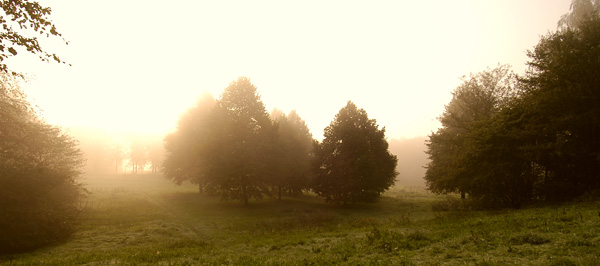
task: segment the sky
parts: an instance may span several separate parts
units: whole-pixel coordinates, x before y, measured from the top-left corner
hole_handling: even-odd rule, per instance
[[[70,44],[66,45],[58,38],[40,38],[42,46],[68,62],[71,66],[43,62],[23,52],[6,63],[13,69],[27,74],[30,81],[22,86],[32,102],[40,108],[46,122],[66,128],[85,128],[117,133],[138,133],[165,134],[175,129],[179,115],[193,104],[205,91],[218,98],[229,83],[241,76],[247,76],[257,88],[268,112],[277,107],[287,113],[294,109],[305,120],[315,138],[319,139],[338,111],[350,100],[386,129],[386,137],[398,139],[429,135],[441,125],[436,119],[450,100],[452,91],[461,83],[460,77],[502,64],[510,64],[516,73],[525,73],[527,60],[526,51],[533,49],[541,37],[555,30],[560,16],[569,11],[570,0],[403,1],[115,1],[46,0],[39,3],[52,8],[52,21]]]

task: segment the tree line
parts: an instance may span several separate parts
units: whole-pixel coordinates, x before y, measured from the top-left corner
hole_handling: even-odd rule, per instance
[[[76,130],[70,130],[71,134],[79,140],[81,149],[86,156],[86,166],[85,170],[86,174],[98,175],[121,174],[139,174],[150,173],[154,174],[160,172],[160,167],[162,163],[164,150],[162,143],[162,136],[154,135],[132,134],[111,134],[96,130],[74,129]]]
[[[465,77],[462,84],[454,90],[452,100],[446,105],[444,113],[439,117],[442,127],[430,135],[427,144],[427,153],[430,159],[425,176],[428,189],[437,193],[461,193],[463,198],[468,196],[484,206],[505,206],[517,208],[535,201],[560,202],[600,190],[600,5],[597,1],[575,0],[572,4],[572,11],[561,18],[558,30],[543,37],[532,51],[528,51],[528,71],[523,75],[515,75],[506,64]]]
[[[384,129],[379,129],[375,119],[369,119],[366,111],[349,102],[339,112],[327,128],[322,143],[314,140],[305,123],[295,111],[285,114],[277,110],[268,115],[255,87],[248,78],[241,77],[229,85],[218,100],[206,95],[198,100],[197,105],[182,115],[176,131],[165,138],[165,158],[162,169],[165,176],[178,184],[187,181],[198,184],[199,192],[227,200],[240,200],[246,205],[251,198],[260,199],[265,196],[281,198],[282,193],[297,194],[311,190],[329,202],[341,204],[373,201],[392,185],[397,174],[395,170],[397,159],[389,152]]]

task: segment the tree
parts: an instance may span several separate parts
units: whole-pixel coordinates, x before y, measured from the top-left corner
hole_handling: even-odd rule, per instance
[[[4,62],[5,59],[17,55],[19,50],[25,50],[30,53],[38,55],[41,60],[46,62],[53,61],[60,63],[65,63],[55,54],[51,54],[42,48],[38,42],[37,35],[49,37],[53,36],[61,38],[67,44],[62,37],[61,33],[59,33],[49,17],[52,11],[49,7],[43,7],[37,2],[32,2],[25,0],[5,0],[0,2],[0,5],[4,11],[4,15],[0,17],[0,23],[3,27],[0,31],[0,71],[5,72],[9,72],[7,65]]]
[[[540,169],[527,151],[527,144],[536,137],[526,130],[528,123],[522,120],[523,104],[519,99],[515,99],[509,106],[504,107],[488,118],[478,121],[466,136],[465,148],[461,167],[469,179],[467,192],[471,198],[475,199],[484,207],[495,207],[504,206],[514,208],[519,208],[533,199],[536,185],[539,181]]]
[[[122,166],[126,151],[125,150],[127,144],[126,140],[118,136],[113,136],[111,140],[110,146],[109,148],[110,158],[112,162],[113,164],[114,162],[114,173],[117,175]]]
[[[166,178],[170,179],[178,184],[188,181],[199,185],[199,191],[202,191],[202,187],[205,180],[203,173],[200,168],[200,150],[203,145],[206,145],[206,140],[208,132],[208,119],[212,109],[215,104],[215,98],[210,94],[206,93],[197,99],[196,105],[183,113],[179,119],[177,130],[173,133],[168,135],[164,141],[165,157],[162,166],[162,170]]]
[[[471,152],[475,152],[477,148],[472,145],[470,134],[478,128],[480,122],[491,118],[519,94],[516,84],[516,77],[507,65],[501,65],[494,69],[490,69],[473,75],[469,79],[463,78],[463,83],[454,90],[452,99],[446,107],[445,112],[438,118],[442,124],[442,127],[430,135],[427,145],[427,151],[430,161],[427,166],[425,178],[428,189],[437,193],[445,193],[460,192],[463,198],[470,192],[474,179],[472,169],[468,168]]]
[[[365,109],[358,109],[355,104],[349,101],[346,106],[341,109],[329,126],[324,129],[324,141],[315,145],[313,167],[315,174],[311,189],[320,197],[324,197],[327,202],[347,204],[361,202],[373,202],[386,190],[393,185],[397,174],[395,170],[397,163],[397,158],[388,151],[388,144],[385,138],[385,129],[379,129],[375,119],[369,119]]]
[[[201,166],[204,188],[209,195],[217,195],[224,199],[241,200],[246,206],[251,198],[261,199],[265,194],[269,195],[268,187],[270,178],[273,174],[272,166],[275,155],[273,149],[276,132],[274,127],[255,87],[248,78],[241,77],[227,87],[213,109],[208,121],[205,143],[200,149]]]
[[[310,158],[312,150],[313,140],[312,136],[306,124],[294,110],[287,115],[275,111],[271,113],[277,129],[277,143],[275,152],[277,152],[276,161],[271,167],[276,168],[276,172],[273,176],[273,183],[278,187],[278,197],[281,201],[281,195],[283,190],[291,194],[299,194],[305,189],[309,189]]]
[[[526,103],[521,119],[527,121],[528,125],[525,129],[537,137],[527,144],[527,149],[535,161],[544,171],[543,179],[537,187],[539,198],[560,201],[571,198],[591,190],[600,188],[600,105],[600,76],[598,70],[600,66],[600,16],[591,16],[579,21],[577,28],[569,28],[543,37],[533,51],[529,52],[529,69],[522,81],[527,91],[522,101]]]
[[[47,124],[40,120],[18,87],[18,79],[2,71],[0,75],[0,189],[0,253],[19,252],[63,240],[73,232],[76,219],[80,211],[79,202],[86,195],[85,190],[77,180],[83,167],[84,161],[76,141],[56,127]]]
[[[241,200],[246,206],[250,198],[260,198],[269,192],[268,188],[274,172],[271,167],[274,161],[275,153],[273,152],[277,133],[254,86],[248,78],[241,77],[226,88],[218,101],[212,107],[202,104],[188,112],[180,119],[178,131],[168,136],[165,140],[166,159],[163,165],[163,171],[167,177],[178,183],[188,180],[198,184],[200,192],[213,196],[219,196],[223,199]]]
[[[132,168],[132,174],[136,174],[139,172],[143,173],[145,167],[148,162],[149,157],[148,156],[148,152],[147,143],[138,139],[133,139],[130,143],[130,148],[129,161]]]
[[[157,141],[156,139],[153,139],[149,147],[148,158],[151,165],[151,173],[155,174],[158,173],[160,167],[163,161],[164,151],[163,145],[162,145],[161,141]]]
[[[572,0],[570,7],[570,13],[564,14],[558,22],[558,27],[564,30],[569,29],[579,29],[580,25],[591,19],[600,16],[600,0]]]

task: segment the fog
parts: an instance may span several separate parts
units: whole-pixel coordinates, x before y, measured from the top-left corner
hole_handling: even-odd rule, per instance
[[[41,1],[52,8],[52,20],[69,44],[50,39],[40,39],[40,43],[72,65],[48,64],[24,53],[9,59],[11,67],[26,74],[30,80],[24,89],[34,104],[38,105],[48,123],[74,129],[94,129],[112,134],[166,134],[174,129],[179,114],[194,104],[196,97],[207,91],[217,98],[230,82],[240,76],[248,76],[257,87],[267,110],[278,108],[287,113],[294,109],[305,120],[315,138],[321,139],[323,131],[338,110],[350,99],[386,128],[389,139],[423,137],[436,130],[439,124],[436,120],[451,97],[450,93],[460,82],[460,77],[501,63],[512,65],[517,74],[525,71],[526,49],[532,49],[542,35],[555,29],[558,18],[568,10],[570,1],[537,1],[442,1],[426,2],[386,1],[377,3],[304,1],[300,3],[246,2],[242,1],[212,2],[185,1],[166,5],[156,2],[137,1],[96,3],[65,1]]]

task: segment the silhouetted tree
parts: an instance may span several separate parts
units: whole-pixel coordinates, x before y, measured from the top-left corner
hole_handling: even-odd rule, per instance
[[[598,18],[600,15],[600,0],[572,0],[570,7],[570,12],[564,14],[558,22],[558,27],[564,30],[569,29],[573,30],[578,29],[580,25],[594,18]]]
[[[581,194],[592,189],[600,189],[600,104],[600,22],[600,17],[596,15],[584,20],[579,20],[576,28],[569,28],[543,37],[534,50],[529,52],[529,69],[523,81],[527,90],[522,100],[524,107],[519,119],[527,123],[522,130],[535,136],[524,149],[531,154],[531,158],[541,167],[544,173],[542,180],[538,186],[538,196],[543,199],[564,200]]]
[[[46,62],[53,61],[60,63],[65,63],[55,54],[50,54],[40,46],[37,38],[37,34],[48,37],[53,36],[60,37],[62,40],[62,35],[59,33],[49,17],[52,11],[49,7],[43,7],[37,2],[17,0],[2,0],[0,5],[4,12],[3,16],[0,16],[0,24],[3,24],[0,28],[0,71],[5,72],[9,72],[8,68],[4,62],[5,59],[17,55],[19,50],[24,50],[35,55],[38,55],[41,60]],[[27,35],[23,33],[36,33],[31,35]]]
[[[199,192],[206,180],[203,176],[204,171],[200,168],[200,151],[203,146],[207,144],[208,130],[208,121],[211,111],[215,104],[215,100],[212,95],[206,93],[197,99],[196,105],[188,110],[179,118],[177,130],[173,133],[167,136],[164,141],[165,157],[162,166],[162,171],[168,179],[170,179],[177,184],[188,181],[199,185]]]
[[[0,77],[0,253],[16,252],[34,248],[65,239],[73,230],[80,209],[79,204],[86,191],[75,179],[80,175],[84,160],[77,146],[77,142],[57,128],[44,123],[36,114],[18,87],[18,80],[2,71]]]
[[[136,174],[140,171],[142,174],[149,160],[148,153],[147,143],[144,141],[138,139],[134,139],[130,141],[130,146],[129,161],[132,168],[132,174]]]
[[[162,143],[159,141],[153,140],[149,146],[148,157],[149,162],[151,166],[151,173],[155,174],[158,173],[159,169],[162,164],[164,155],[164,149]]]
[[[276,126],[278,135],[275,150],[276,155],[274,164],[270,167],[275,168],[275,172],[273,176],[273,183],[278,187],[278,197],[281,201],[281,195],[283,190],[291,194],[297,194],[302,193],[302,190],[309,188],[310,159],[310,153],[312,152],[313,138],[306,124],[295,111],[291,111],[287,116],[282,113],[272,112],[272,116]]]
[[[394,184],[397,174],[395,170],[397,163],[397,158],[388,152],[388,144],[385,138],[385,129],[378,129],[375,119],[369,119],[364,109],[358,109],[354,103],[348,102],[346,106],[342,108],[328,127],[324,131],[324,140],[320,143],[315,144],[313,167],[315,174],[311,189],[320,197],[324,197],[327,202],[340,203],[373,202],[386,190]]]
[[[168,136],[165,140],[166,159],[163,165],[163,171],[167,177],[178,183],[188,180],[199,184],[199,190],[210,195],[219,196],[223,199],[241,200],[246,205],[251,198],[260,198],[265,194],[269,194],[269,182],[274,173],[272,169],[275,153],[273,152],[277,133],[254,86],[248,78],[242,77],[231,83],[225,90],[218,101],[214,102],[214,106],[202,104],[188,112],[180,119],[178,131]]]
[[[272,167],[274,154],[273,147],[276,135],[275,129],[255,87],[248,78],[242,77],[227,87],[213,109],[208,120],[207,133],[204,147],[199,148],[199,152],[204,188],[209,195],[218,195],[223,199],[241,200],[247,206],[249,198],[261,198],[265,194],[269,194],[269,179],[273,174]]]
[[[453,97],[442,116],[438,118],[442,124],[442,127],[430,135],[427,145],[427,151],[430,161],[427,168],[425,177],[428,189],[437,193],[443,193],[460,192],[463,198],[470,192],[474,180],[473,169],[468,167],[471,154],[480,148],[472,145],[470,134],[479,127],[479,122],[489,119],[518,95],[516,84],[516,77],[507,65],[501,65],[494,69],[489,69],[480,73],[473,75],[468,79],[464,79],[463,83],[453,92]]]
[[[113,136],[110,144],[109,151],[111,159],[111,160],[114,166],[114,174],[118,174],[119,169],[121,169],[126,153],[126,148],[128,144],[126,140],[118,136]]]

